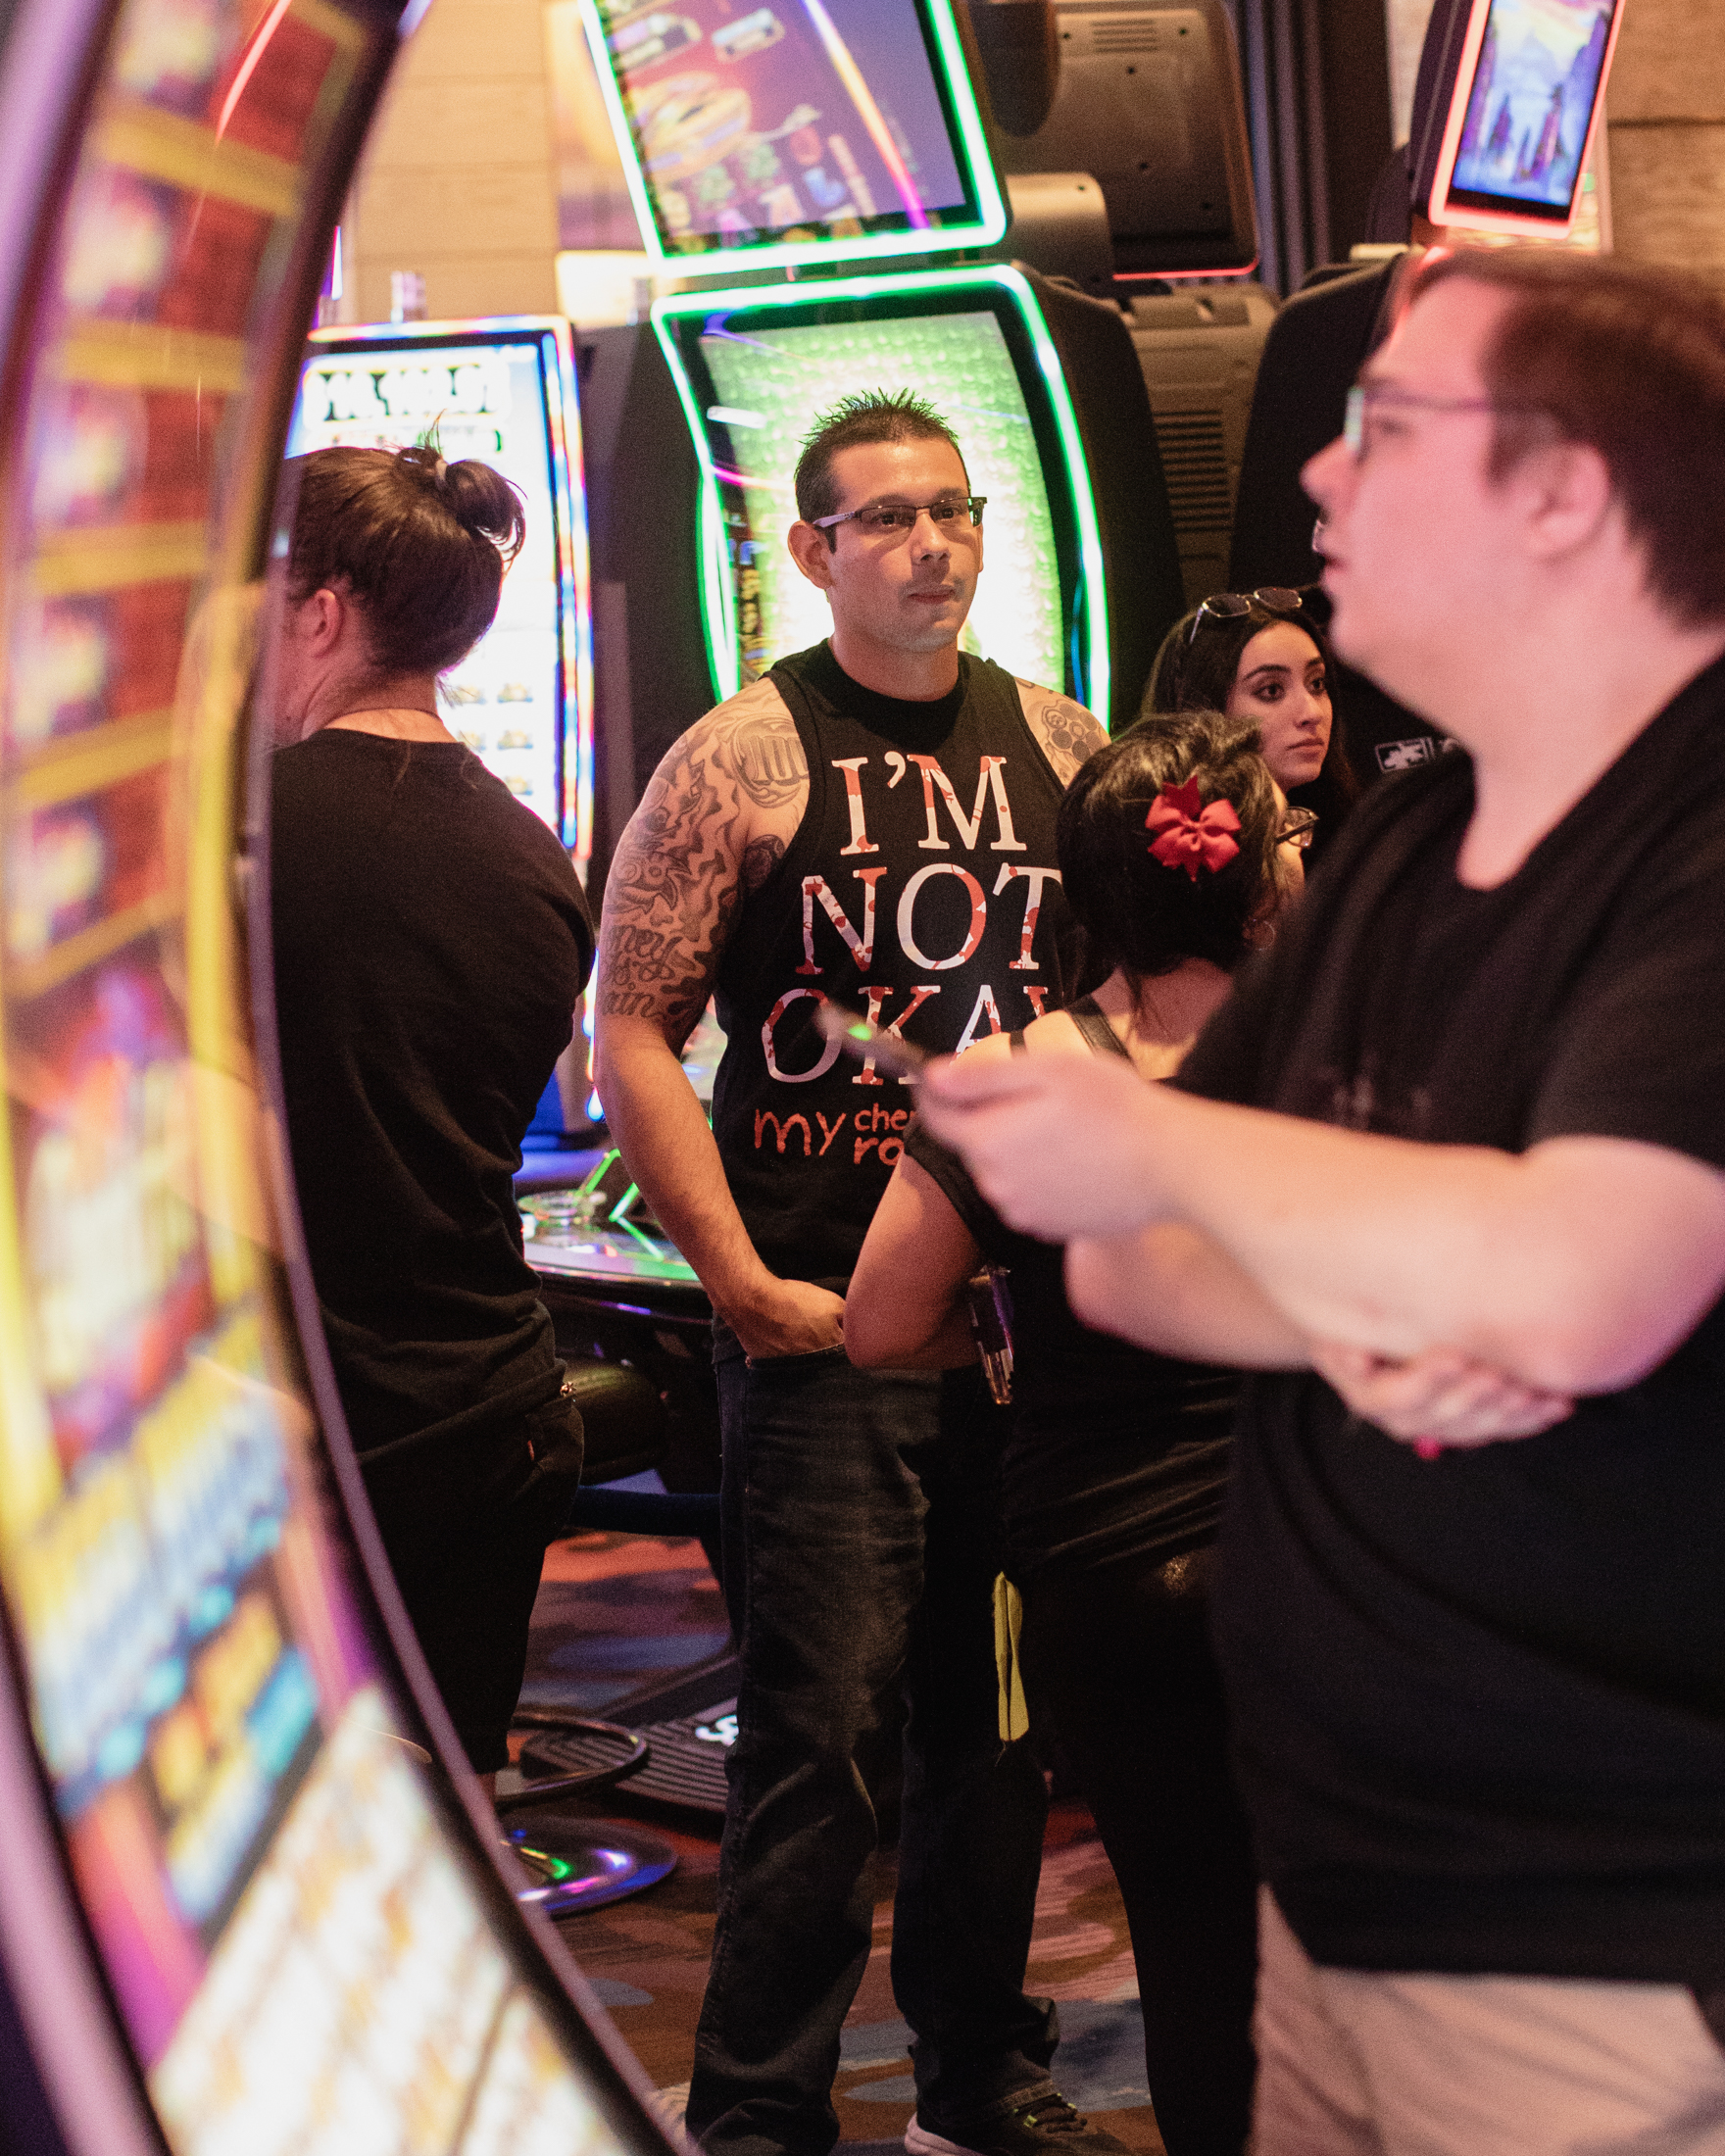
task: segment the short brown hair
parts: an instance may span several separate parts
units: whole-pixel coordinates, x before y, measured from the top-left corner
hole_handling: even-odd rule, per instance
[[[289,593],[298,600],[322,587],[344,582],[363,609],[372,660],[383,673],[444,671],[468,654],[495,618],[504,571],[525,538],[525,515],[516,487],[490,466],[470,459],[448,466],[432,445],[396,450],[336,447],[292,461],[299,483],[289,565]]]
[[[914,440],[940,440],[951,446],[963,466],[963,454],[950,425],[932,406],[912,392],[873,390],[850,394],[817,419],[803,445],[795,474],[795,492],[799,515],[807,521],[835,513],[839,502],[831,466],[839,454],[853,447]],[[837,536],[829,530],[827,539],[831,545]]]
[[[1681,272],[1604,258],[1532,248],[1467,249],[1442,258],[1418,275],[1412,302],[1442,283],[1460,277],[1504,292],[1508,304],[1481,364],[1492,400],[1509,409],[1500,416],[1489,470],[1501,479],[1543,438],[1540,415],[1565,439],[1595,448],[1603,461],[1633,535],[1645,546],[1650,588],[1675,617],[1689,625],[1725,619],[1725,298]]]

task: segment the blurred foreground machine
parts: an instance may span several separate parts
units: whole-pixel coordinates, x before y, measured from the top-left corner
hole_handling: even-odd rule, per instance
[[[343,1426],[278,1149],[265,872],[270,729],[247,712],[248,684],[287,535],[276,504],[281,452],[301,356],[336,216],[397,39],[390,0],[23,0],[0,15],[0,311],[7,435],[0,499],[0,1055],[8,1082],[0,1191],[0,2146],[54,2156],[351,2156],[356,2149],[435,2148],[460,2156],[669,2156],[641,2074],[550,1928],[463,1758],[399,1606]]]

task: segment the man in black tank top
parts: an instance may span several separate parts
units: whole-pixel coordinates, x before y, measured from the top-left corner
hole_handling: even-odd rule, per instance
[[[918,2109],[906,2137],[913,2156],[1028,2156],[1049,2141],[1095,2156],[1120,2145],[1080,2123],[1051,2082],[1055,2011],[1022,1993],[1046,1804],[1039,1770],[997,1736],[990,1593],[999,1544],[993,1438],[980,1408],[961,1417],[935,1371],[855,1371],[842,1348],[843,1291],[912,1115],[912,1098],[887,1074],[841,1059],[813,1024],[820,1002],[838,998],[929,1050],[953,1051],[1061,1001],[1063,904],[1054,863],[1058,798],[1104,733],[1084,709],[958,651],[982,560],[981,509],[947,426],[913,398],[851,398],[813,436],[800,466],[792,556],[832,604],[832,641],[790,659],[710,714],[668,753],[623,837],[606,885],[596,1040],[600,1095],[631,1171],[712,1297],[724,1438],[725,1587],[743,1661],[714,1958],[697,2042],[687,2125],[708,2149],[735,2156],[825,2156],[839,2132],[830,2097],[841,2027],[870,1953],[871,1908],[862,1874],[877,1838],[873,1798],[909,1709],[892,1979],[912,2031]],[[710,1130],[676,1057],[712,993],[728,1037]]]

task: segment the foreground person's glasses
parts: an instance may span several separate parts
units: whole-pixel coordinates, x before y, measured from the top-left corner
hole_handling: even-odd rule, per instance
[[[1290,845],[1304,853],[1309,849],[1319,818],[1315,811],[1305,808],[1289,809],[1278,828],[1275,841],[1279,845]]]
[[[1389,385],[1355,384],[1348,392],[1342,439],[1355,463],[1362,463],[1372,447],[1374,415],[1385,412],[1419,412],[1444,416],[1472,414],[1539,413],[1543,408],[1525,404],[1504,403],[1489,398],[1447,398],[1420,394]]]
[[[811,520],[816,529],[831,530],[846,522],[855,521],[864,533],[872,535],[907,534],[912,530],[919,516],[926,514],[938,528],[951,530],[957,535],[965,535],[980,528],[987,498],[983,497],[943,498],[927,505],[890,503],[874,505]]]
[[[1207,621],[1237,620],[1251,612],[1254,606],[1275,614],[1284,615],[1301,612],[1305,596],[1297,590],[1283,587],[1264,587],[1248,594],[1224,593],[1213,594],[1202,602],[1196,612],[1188,637],[1188,647],[1195,641],[1199,628]]]

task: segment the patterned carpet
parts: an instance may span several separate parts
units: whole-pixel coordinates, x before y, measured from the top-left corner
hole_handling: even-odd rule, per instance
[[[726,1636],[721,1600],[698,1544],[593,1533],[558,1544],[549,1552],[535,1612],[524,1703],[579,1705],[598,1713],[624,1693],[722,1649]],[[1055,1805],[1046,1838],[1028,1987],[1059,2002],[1063,2037],[1055,2070],[1063,2093],[1142,2156],[1162,2151],[1145,2082],[1141,2020],[1124,1919],[1111,1872],[1084,1806],[1066,1799]],[[566,1939],[663,2096],[665,2115],[679,2119],[713,1936],[719,1822],[628,1802],[625,1788],[594,1802],[591,1815],[637,1817],[675,1843],[678,1872],[643,1894],[574,1918],[563,1927]],[[906,2051],[909,2034],[894,2005],[888,1974],[895,1864],[889,1851],[875,1863],[875,1940],[868,1969],[846,2026],[836,2099],[844,2143],[854,2156],[894,2156],[914,2104]]]

